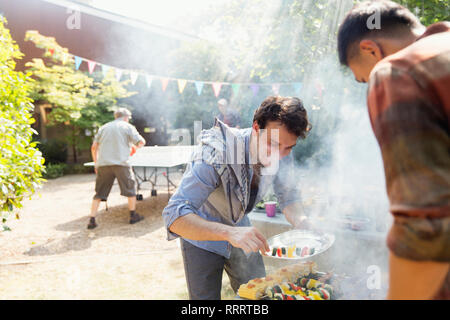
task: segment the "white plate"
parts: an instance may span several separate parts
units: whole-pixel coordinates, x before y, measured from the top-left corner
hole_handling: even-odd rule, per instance
[[[277,259],[292,260],[308,260],[315,256],[321,254],[330,248],[333,244],[335,240],[334,235],[325,233],[319,233],[311,231],[305,230],[291,230],[272,237],[268,239],[268,243],[271,249],[270,252],[268,252],[266,257]],[[275,247],[291,247],[295,245],[298,248],[302,248],[306,246],[310,248],[314,248],[314,254],[302,257],[294,255],[292,258],[284,257],[272,256],[272,249]]]

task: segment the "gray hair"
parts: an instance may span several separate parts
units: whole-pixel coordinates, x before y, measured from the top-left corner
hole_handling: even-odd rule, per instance
[[[126,117],[131,118],[131,113],[128,109],[124,108],[118,108],[114,113],[114,115],[115,119],[122,118]]]
[[[218,104],[223,106],[227,106],[228,103],[226,99],[220,99],[218,102]]]

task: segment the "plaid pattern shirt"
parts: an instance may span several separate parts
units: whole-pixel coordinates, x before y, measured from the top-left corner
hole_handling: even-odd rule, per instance
[[[293,154],[280,159],[278,171],[273,175],[262,175],[254,179],[255,171],[259,171],[250,157],[250,141],[252,128],[240,129],[230,128],[217,119],[214,128],[207,130],[203,130],[199,137],[199,144],[193,153],[192,160],[187,166],[184,176],[177,190],[170,199],[162,214],[167,229],[168,241],[180,237],[170,231],[170,227],[175,220],[185,215],[194,213],[206,220],[239,227],[250,226],[251,224],[247,214],[265,196],[271,184],[281,210],[293,203],[301,202],[298,177],[293,172]],[[185,239],[184,240],[200,248],[223,256],[229,260],[232,248],[231,244],[225,241],[200,241]],[[252,200],[251,182],[257,185],[258,189]]]
[[[449,133],[450,115],[450,23],[444,22],[430,26],[424,35],[411,45],[379,62],[371,73],[368,92],[368,106],[372,126],[381,149],[385,170],[387,191],[390,202],[390,209],[394,216],[429,218],[442,218],[450,216],[450,137]]]

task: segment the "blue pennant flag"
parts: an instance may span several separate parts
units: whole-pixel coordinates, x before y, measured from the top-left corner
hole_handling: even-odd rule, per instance
[[[198,95],[201,95],[204,84],[204,83],[199,81],[195,81],[195,85],[197,90]]]
[[[299,93],[302,87],[302,83],[298,82],[296,83],[294,83],[292,84],[296,92]]]
[[[82,62],[82,58],[77,56],[74,56],[75,60],[75,66],[76,70],[78,70]]]
[[[106,77],[110,69],[110,67],[106,65],[102,65],[102,68],[103,76]]]

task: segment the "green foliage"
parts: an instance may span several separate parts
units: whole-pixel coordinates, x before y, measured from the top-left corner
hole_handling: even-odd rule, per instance
[[[303,83],[303,89],[298,93],[291,85],[281,85],[280,95],[291,96],[299,96],[303,101],[313,124],[313,130],[306,140],[300,141],[294,152],[296,159],[302,161],[315,157],[324,161],[329,159],[329,149],[324,148],[324,139],[331,135],[337,124],[337,114],[331,110],[340,97],[330,91],[318,92],[317,83],[321,82],[333,87],[342,83],[342,74],[335,55],[335,35],[339,21],[337,12],[343,13],[346,8],[339,2],[331,2],[327,0],[307,1],[293,1],[233,0],[218,8],[205,19],[203,25],[203,38],[211,34],[216,35],[214,47],[199,43],[184,48],[177,54],[173,56],[174,63],[171,69],[177,70],[176,77],[195,79],[224,81],[234,83],[257,83],[261,85],[258,93],[254,94],[247,84],[242,85],[237,95],[229,86],[222,87],[221,96],[231,101],[231,105],[239,110],[242,120],[241,128],[251,126],[255,110],[267,96],[274,95],[271,85],[266,84],[299,82]],[[177,102],[179,106],[176,125],[191,128],[193,120],[202,120],[205,128],[208,122],[203,119],[211,119],[217,113],[216,98],[209,92],[204,96],[198,97],[193,86],[186,89]],[[339,76],[332,78],[319,79],[329,71],[317,68],[325,62],[327,67]]]
[[[94,167],[89,167],[85,166],[82,164],[66,164],[66,165],[64,169],[64,175],[75,174],[81,174],[94,173]]]
[[[45,179],[54,179],[65,175],[76,174],[81,174],[94,173],[94,167],[87,167],[82,164],[78,164],[56,163],[47,163],[45,170],[44,175],[43,175]]]
[[[1,41],[0,52],[0,216],[3,225],[14,208],[22,208],[21,203],[24,197],[33,194],[43,181],[42,174],[44,160],[35,143],[31,141],[34,131],[30,125],[35,121],[32,117],[33,104],[30,96],[32,82],[28,75],[15,71],[15,59],[20,59],[23,55],[11,37],[9,31],[5,26],[6,20],[0,18],[0,37]]]
[[[175,111],[175,119],[173,119],[175,128],[188,128],[191,132],[192,137],[194,133],[194,121],[202,121],[203,128],[208,128],[212,126],[214,118],[218,113],[217,104],[217,99],[209,85],[204,85],[202,94],[198,95],[197,90],[194,84],[188,84],[185,88],[182,94],[180,95],[177,87],[168,88],[167,95],[170,95],[169,105],[169,109]],[[171,54],[171,59],[173,63],[171,76],[187,79],[224,79],[225,75],[219,63],[221,56],[216,48],[203,42],[197,42],[195,43],[183,46]]]
[[[258,94],[254,95],[246,85],[242,85],[238,95],[233,94],[228,85],[222,88],[221,96],[231,100],[231,104],[238,108],[243,120],[242,127],[251,126],[254,111],[267,96],[273,94],[271,87],[263,84],[278,83],[300,82],[304,85],[300,93],[287,86],[281,86],[280,95],[298,96],[303,100],[313,127],[307,139],[300,142],[294,150],[294,155],[301,164],[308,160],[319,165],[331,160],[330,143],[343,117],[338,107],[344,98],[344,91],[350,89],[354,96],[359,98],[357,105],[364,101],[364,88],[355,84],[348,70],[343,70],[339,64],[336,51],[336,36],[341,21],[356,1],[348,0],[337,1],[321,0],[276,0],[272,1],[256,0],[230,0],[222,6],[217,6],[196,26],[200,36],[212,40],[215,46],[198,43],[183,48],[173,56],[173,65],[170,69],[177,70],[173,76],[183,78],[245,83],[252,82],[261,84]],[[205,128],[209,124],[207,120],[212,118],[217,112],[216,99],[209,91],[205,96],[197,97],[194,86],[186,88],[182,96],[176,100],[177,109],[176,126],[192,128],[194,120],[202,120]],[[450,2],[443,0],[397,0],[417,14],[425,25],[444,20],[449,20]],[[325,85],[323,92],[317,92],[317,82]]]
[[[43,56],[45,60],[36,58],[26,64],[35,79],[32,89],[33,97],[37,103],[50,103],[53,107],[49,115],[49,125],[64,124],[70,129],[70,133],[65,137],[66,142],[72,146],[75,163],[78,150],[87,148],[91,142],[93,132],[103,124],[113,119],[112,111],[117,108],[116,104],[118,99],[129,97],[135,93],[125,90],[126,82],[117,82],[112,69],[105,77],[100,73],[88,74],[79,70],[75,70],[75,62],[73,56],[69,55],[67,49],[60,46],[54,38],[44,36],[35,31],[27,31],[25,40],[33,42],[37,47],[45,50]]]
[[[67,164],[63,163],[48,163],[46,166],[44,176],[44,178],[49,179],[54,179],[63,176],[66,170],[67,166]]]
[[[434,23],[442,21],[450,21],[450,2],[447,0],[393,0],[398,3],[399,3],[408,8],[417,16],[419,17],[422,23],[426,26],[428,26]]]
[[[59,140],[51,140],[49,141],[41,141],[37,146],[40,151],[45,159],[47,164],[63,163],[67,161],[68,153],[68,148],[67,144],[63,141]]]

